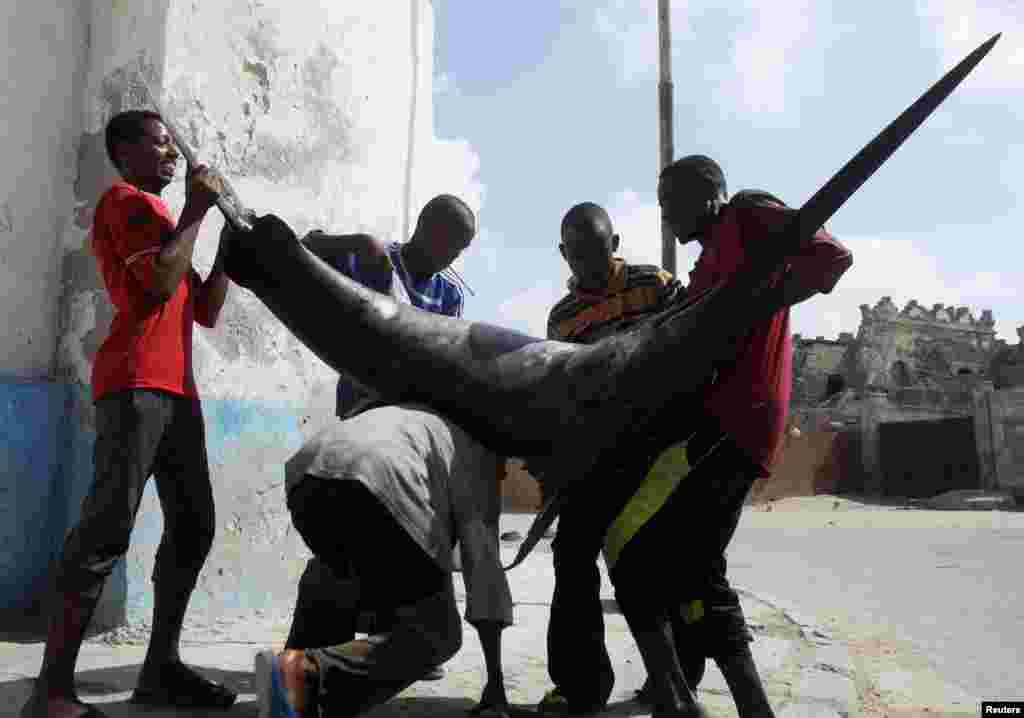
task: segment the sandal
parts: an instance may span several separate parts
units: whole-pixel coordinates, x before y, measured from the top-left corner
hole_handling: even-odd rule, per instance
[[[237,694],[224,686],[204,678],[181,663],[164,668],[160,677],[160,684],[152,688],[135,687],[130,703],[152,707],[200,708],[228,709],[236,702]]]
[[[36,718],[39,716],[46,716],[46,709],[38,707],[37,698],[33,697],[23,705],[19,718]],[[76,701],[77,705],[84,707],[87,711],[81,715],[80,718],[108,718],[108,715],[92,705],[80,701]]]

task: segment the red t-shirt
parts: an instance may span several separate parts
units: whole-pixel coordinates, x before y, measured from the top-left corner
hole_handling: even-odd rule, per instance
[[[95,356],[92,377],[93,400],[114,391],[132,388],[158,389],[184,396],[197,397],[192,364],[192,334],[195,292],[195,275],[192,271],[182,279],[171,298],[163,303],[149,295],[130,267],[141,268],[146,282],[152,282],[155,259],[167,234],[174,230],[176,224],[165,203],[158,197],[124,182],[117,182],[102,196],[96,209],[92,232],[92,243],[98,266],[115,311],[109,334]]]
[[[719,422],[722,428],[760,468],[762,478],[769,475],[781,446],[791,393],[792,373],[792,348],[788,307],[754,326],[745,339],[737,360],[720,371],[718,379],[709,389],[704,406]],[[774,205],[747,207],[725,206],[717,222],[709,229],[709,239],[690,275],[689,295],[694,296],[729,278],[743,264],[747,243],[763,241],[772,229],[784,223],[793,210]],[[852,262],[851,254],[822,228],[788,264],[793,276],[805,286],[828,293]]]

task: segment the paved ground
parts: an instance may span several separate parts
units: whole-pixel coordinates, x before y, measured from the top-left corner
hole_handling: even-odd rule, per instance
[[[760,593],[786,597],[818,622],[834,618],[864,640],[879,635],[903,643],[935,665],[936,669],[971,693],[982,697],[1024,699],[1024,582],[1020,559],[1024,553],[1024,528],[964,526],[957,527],[835,527],[782,529],[749,525],[739,532],[730,555],[730,572],[737,584],[755,587]]]
[[[786,512],[785,501],[773,512],[747,512],[730,556],[732,574],[743,589],[743,604],[756,637],[754,652],[778,716],[977,716],[980,697],[1011,699],[1020,664],[1022,613],[1013,598],[1022,578],[1010,568],[1024,542],[1024,514],[960,512],[952,520],[942,512],[912,512],[872,509],[828,501]],[[517,625],[505,632],[505,669],[510,698],[515,705],[529,710],[549,687],[544,663],[547,616],[553,578],[548,543],[544,543],[512,576]],[[241,701],[228,715],[256,715],[252,660],[257,650],[282,642],[287,626],[278,617],[246,622],[187,627],[184,658],[240,691]],[[145,629],[134,625],[93,639],[84,647],[77,675],[82,698],[101,704],[112,718],[205,714],[140,711],[126,702],[144,653]],[[466,625],[464,649],[448,665],[443,681],[417,684],[372,715],[381,717],[462,716],[478,697],[484,678],[482,655],[474,632]],[[644,679],[641,662],[606,582],[608,643],[619,674],[609,713],[618,716],[649,715],[649,711],[629,699]],[[29,691],[43,654],[41,644],[0,643],[0,716],[14,715]],[[735,716],[724,681],[711,664],[700,690],[701,698],[716,716]],[[531,516],[503,516],[503,530],[525,532]],[[517,543],[506,542],[502,550],[511,558]]]

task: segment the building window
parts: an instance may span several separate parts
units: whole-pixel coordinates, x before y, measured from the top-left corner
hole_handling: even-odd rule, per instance
[[[844,391],[846,387],[845,379],[839,374],[829,374],[827,377],[825,396],[826,400]]]
[[[898,388],[909,387],[912,383],[909,371],[904,361],[900,360],[894,363],[890,371],[890,376],[893,386]]]

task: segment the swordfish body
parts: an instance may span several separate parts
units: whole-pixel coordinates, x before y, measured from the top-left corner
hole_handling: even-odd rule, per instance
[[[740,272],[702,294],[670,308],[631,331],[588,346],[542,340],[493,325],[430,314],[366,288],[338,273],[305,248],[285,222],[270,214],[254,220],[250,231],[230,231],[225,269],[233,281],[250,290],[313,352],[335,369],[351,375],[393,402],[420,402],[448,417],[500,455],[525,457],[541,465],[554,494],[523,543],[514,565],[524,559],[554,518],[562,500],[558,488],[585,477],[626,438],[669,420],[680,399],[696,395],[714,375],[716,365],[735,359],[739,342],[754,325],[782,308],[771,280],[784,263],[887,159],[974,68],[998,40],[997,34],[962,61],[887,127],[805,203],[788,224],[756,249]]]

